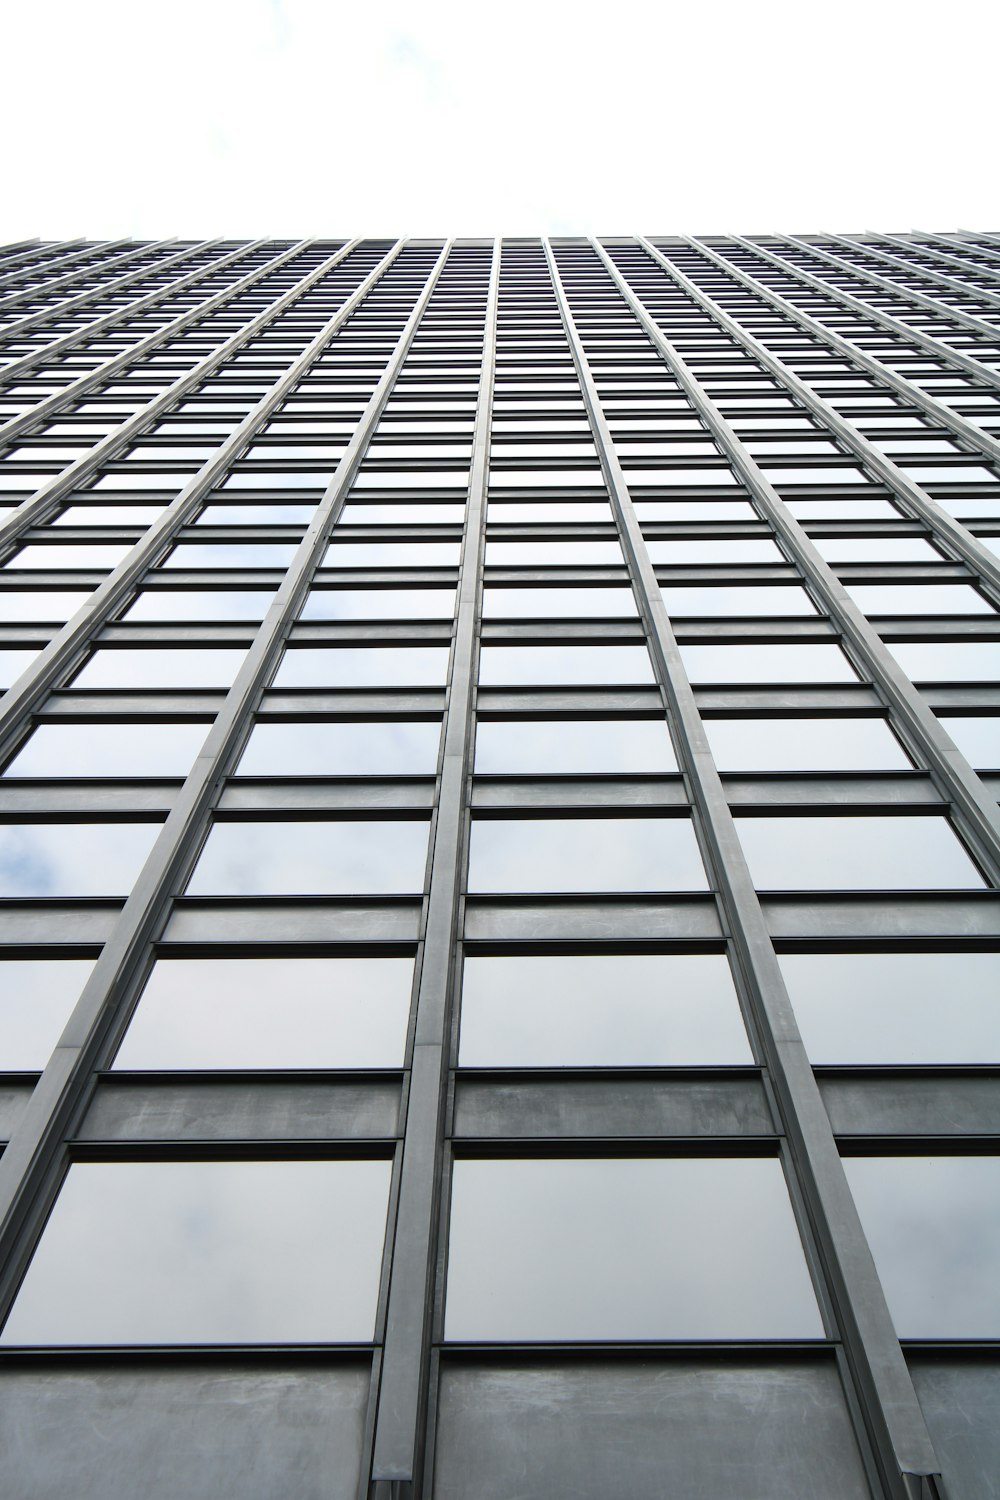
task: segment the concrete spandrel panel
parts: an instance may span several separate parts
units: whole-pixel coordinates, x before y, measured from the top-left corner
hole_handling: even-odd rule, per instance
[[[390,1179],[389,1161],[203,1161],[76,1162],[63,1185],[0,1338],[3,1346],[365,1342],[372,1338]]]
[[[1000,1424],[996,1421],[1000,1403],[1000,1360],[988,1357],[965,1360],[959,1357],[911,1355],[907,1363],[934,1447],[941,1462],[949,1500],[997,1500],[1000,1495]]]
[[[997,1339],[1000,1329],[1000,1156],[924,1156],[847,1158],[843,1163],[885,1292],[893,1322],[901,1339]]]
[[[394,1068],[402,1066],[413,973],[412,958],[261,958],[161,958],[154,966],[115,1060],[115,1069],[279,1069]]]
[[[141,1364],[115,1368],[66,1364],[6,1370],[0,1378],[0,1488],[7,1495],[42,1500],[133,1500],[216,1500],[227,1495],[256,1500],[355,1500],[369,1383],[368,1361],[302,1366],[278,1362],[246,1366],[233,1359],[224,1366]]]
[[[459,1062],[462,1067],[580,1067],[721,1065],[753,1063],[727,959],[722,954],[581,954],[550,956],[467,956],[463,973]]]
[[[664,1340],[822,1338],[823,1330],[780,1165],[775,1158],[625,1158],[461,1159],[454,1163],[445,1330],[448,1341]]]
[[[744,1500],[868,1500],[869,1493],[834,1362],[729,1361],[710,1365],[689,1360],[662,1362],[645,1360],[483,1365],[465,1361],[442,1366],[434,1470],[434,1500],[510,1500],[513,1494],[536,1500],[605,1500],[618,1496],[667,1497],[671,1500],[716,1500],[730,1494]]]
[[[472,893],[501,892],[703,891],[709,887],[690,819],[604,818],[523,819],[474,819],[471,837],[468,888]]]

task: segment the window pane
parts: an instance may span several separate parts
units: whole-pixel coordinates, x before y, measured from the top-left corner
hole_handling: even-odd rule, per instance
[[[561,618],[587,616],[596,617],[636,616],[637,608],[631,589],[574,587],[550,588],[498,588],[484,588],[483,599],[483,618]]]
[[[145,622],[198,621],[202,620],[251,621],[262,621],[273,598],[273,592],[224,590],[176,590],[158,589],[140,592],[123,617],[131,621]]]
[[[680,539],[676,540],[653,539],[645,542],[651,561],[660,566],[703,565],[740,565],[765,562],[781,563],[786,560],[774,542],[766,539],[724,539],[705,538],[697,540]]]
[[[351,542],[336,538],[326,552],[321,566],[329,568],[353,568],[380,569],[390,567],[416,568],[431,567],[457,567],[460,559],[460,542],[421,542],[413,540],[402,542]]]
[[[814,545],[822,557],[832,563],[862,561],[902,562],[907,561],[941,561],[941,554],[924,539],[916,537],[897,537],[871,536],[866,538],[852,537],[814,537]]]
[[[160,959],[152,970],[113,1067],[120,1069],[314,1069],[399,1068],[403,1063],[413,970],[412,958],[267,958]]]
[[[0,1071],[41,1071],[46,1065],[93,967],[93,959],[79,960],[10,960],[0,965]]]
[[[559,819],[483,819],[472,822],[469,888],[471,892],[564,892],[705,890],[708,886],[692,826],[687,819],[634,818],[567,818]]]
[[[915,953],[825,953],[781,954],[779,959],[806,1048],[813,1064],[967,1064],[996,1063],[1000,1058],[1000,952],[923,952]]]
[[[11,686],[32,663],[40,652],[36,649],[26,650],[8,650],[0,649],[0,689],[5,690]]]
[[[961,752],[974,768],[989,769],[1000,768],[1000,715],[985,715],[972,717],[941,717],[941,724]]]
[[[911,642],[888,643],[888,648],[903,669],[914,682],[954,681],[1000,681],[1000,642],[979,642],[921,641]]]
[[[0,592],[0,622],[32,622],[39,621],[65,623],[90,597],[90,593],[55,590],[32,592],[8,589]]]
[[[72,1164],[1,1338],[4,1344],[80,1345],[364,1341],[372,1338],[390,1174],[388,1161],[155,1161]]]
[[[447,680],[448,647],[408,647],[401,648],[293,648],[284,652],[272,685],[281,688],[306,687],[389,687],[423,685],[443,685]]]
[[[856,682],[858,677],[838,646],[821,644],[745,645],[681,645],[680,653],[690,680],[695,683],[770,684],[840,682]]]
[[[532,566],[564,566],[585,567],[605,565],[624,565],[624,559],[617,541],[490,541],[486,545],[485,563],[487,567]]]
[[[450,589],[389,589],[356,590],[342,589],[314,589],[308,594],[300,616],[301,620],[329,620],[452,619],[455,609],[455,591]]]
[[[464,967],[459,1061],[462,1067],[581,1067],[722,1065],[753,1063],[727,960],[720,954],[569,955],[467,957]]]
[[[433,775],[436,768],[441,726],[439,721],[423,722],[387,720],[367,722],[337,722],[259,723],[254,728],[236,771],[241,776],[328,776]]]
[[[106,571],[115,568],[131,550],[133,544],[104,543],[100,544],[32,545],[25,547],[3,566],[7,568],[39,570],[45,571],[60,569],[101,570]]]
[[[844,1165],[887,1298],[897,1333],[904,1338],[986,1339],[1000,1337],[1000,1156],[908,1156],[845,1159]]]
[[[73,688],[159,689],[164,688],[229,688],[244,660],[245,650],[168,648],[164,649],[98,649],[72,681]]]
[[[662,588],[661,593],[668,612],[675,617],[728,616],[755,617],[816,615],[816,609],[805,590],[799,587],[758,586]]]
[[[615,1159],[459,1160],[454,1164],[445,1334],[449,1340],[726,1339],[822,1337],[822,1328],[779,1162],[774,1159]]]
[[[512,721],[480,721],[476,733],[475,770],[482,774],[524,774],[553,775],[612,772],[638,774],[672,772],[678,768],[666,724],[662,721],[624,720],[520,720]]]
[[[854,718],[812,719],[777,717],[764,719],[705,719],[704,728],[719,770],[726,772],[793,771],[910,770],[912,764],[883,720]]]
[[[991,607],[983,596],[968,584],[943,585],[921,584],[880,584],[874,585],[847,585],[847,592],[861,610],[870,615],[962,615],[992,613]]]
[[[0,897],[51,898],[104,896],[127,896],[160,830],[159,823],[12,823],[0,825]]]
[[[761,889],[979,889],[985,883],[944,817],[885,817],[839,816],[833,817],[737,818],[738,831],[756,886]]]
[[[214,824],[187,889],[190,895],[270,895],[401,894],[418,893],[423,889],[428,827],[425,821],[330,821],[300,822],[223,822]]]
[[[243,543],[181,543],[175,546],[161,565],[168,569],[204,568],[211,569],[224,569],[287,568],[297,549],[294,543],[276,543],[247,542]]]
[[[146,721],[140,724],[113,722],[98,724],[44,724],[36,728],[3,773],[8,777],[186,777],[209,730],[206,724],[172,724]]]
[[[484,685],[536,685],[609,684],[616,685],[654,682],[652,666],[645,646],[625,646],[605,647],[556,645],[547,647],[483,646],[480,655],[479,682]]]

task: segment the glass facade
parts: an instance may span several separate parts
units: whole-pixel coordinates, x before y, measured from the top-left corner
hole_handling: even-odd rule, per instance
[[[119,247],[0,247],[0,1131],[0,1487],[17,1496],[383,1500],[590,1500],[669,1493],[673,1500],[978,1500],[996,1490],[1000,1334],[996,1290],[1000,999],[1000,237],[972,235],[191,242]],[[175,1457],[188,1430],[200,1463]]]

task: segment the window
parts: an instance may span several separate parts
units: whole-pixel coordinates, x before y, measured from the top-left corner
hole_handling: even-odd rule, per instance
[[[370,589],[360,590],[316,588],[308,594],[300,616],[301,620],[354,620],[433,619],[451,620],[455,611],[455,593],[453,589]]]
[[[747,586],[718,586],[661,587],[664,603],[669,613],[676,617],[771,617],[815,615],[817,610],[805,590],[799,587],[751,585]]]
[[[87,959],[38,960],[7,960],[0,964],[0,1071],[43,1071],[93,968],[93,960]]]
[[[613,684],[653,683],[654,679],[649,656],[644,646],[589,646],[555,645],[551,646],[483,646],[480,655],[479,679],[480,685]]]
[[[820,1338],[823,1330],[779,1164],[774,1158],[609,1158],[593,1159],[458,1160],[454,1164],[445,1330],[448,1340],[507,1341]]]
[[[721,954],[586,954],[551,956],[466,956],[463,975],[459,1063],[472,1068],[712,1066],[753,1063],[727,960]]]
[[[39,724],[3,772],[5,777],[59,778],[110,777],[186,777],[209,729],[205,724],[174,724],[151,721],[133,724],[111,721],[98,724]]]
[[[156,589],[140,591],[123,616],[131,622],[218,621],[262,621],[271,603],[273,591],[201,590],[180,590]]]
[[[413,959],[394,957],[256,957],[252,958],[161,958],[154,966],[113,1066],[117,1069],[316,1069],[397,1068],[402,1067],[413,974]]]
[[[90,593],[55,590],[33,592],[7,589],[0,592],[0,622],[44,622],[65,623],[90,597]]]
[[[878,719],[772,717],[760,719],[706,719],[703,725],[718,768],[724,772],[759,772],[899,770],[912,770],[911,763],[885,722]]]
[[[1000,1333],[1000,1280],[995,1273],[1000,1260],[1000,1156],[923,1156],[850,1158],[844,1164],[899,1337],[916,1339],[995,1339]]]
[[[188,894],[250,896],[411,894],[423,890],[428,828],[425,821],[322,821],[218,822],[213,826],[188,886]]]
[[[846,590],[861,610],[870,615],[963,615],[992,613],[991,607],[983,596],[968,584],[880,584],[873,585],[849,585]]]
[[[728,645],[681,645],[680,655],[692,683],[773,684],[797,683],[856,682],[857,677],[843,652],[836,645],[816,644],[784,644]]]
[[[104,689],[228,688],[235,678],[245,655],[243,650],[170,648],[166,649],[98,649],[72,681],[72,688]]]
[[[294,688],[395,687],[425,685],[445,685],[449,653],[447,647],[333,648],[291,648],[284,653],[273,681],[275,688]]]
[[[631,589],[611,587],[510,588],[486,587],[483,593],[483,618],[635,617],[637,608]]]
[[[778,956],[806,1048],[813,1064],[879,1065],[996,1063],[1000,1058],[1000,952],[915,952],[783,953]]]
[[[914,682],[959,681],[975,682],[1000,680],[1000,642],[932,641],[890,642],[888,648],[899,664]]]
[[[41,898],[116,897],[128,894],[160,830],[159,823],[24,823],[0,824],[0,898]]]
[[[687,819],[633,818],[588,818],[520,819],[475,819],[472,828],[469,881],[470,892],[567,892],[704,890],[708,887],[692,825]]]
[[[441,727],[440,721],[420,722],[388,719],[376,721],[346,722],[300,722],[258,723],[252,732],[236,772],[242,776],[400,776],[433,775],[436,768]]]
[[[535,720],[479,721],[476,733],[475,770],[481,774],[521,774],[546,775],[626,773],[650,774],[675,772],[677,768],[669,733],[663,720]]]
[[[1000,769],[1000,715],[995,715],[972,717],[942,717],[941,722],[943,728],[973,767],[983,769]]]
[[[840,816],[832,817],[740,817],[736,826],[756,885],[762,889],[855,889],[864,890],[975,889],[983,887],[983,880],[945,819],[937,816],[892,816],[888,817]]]
[[[74,1163],[60,1193],[0,1340],[5,1345],[89,1345],[355,1342],[372,1339],[390,1173],[389,1161],[131,1161]]]

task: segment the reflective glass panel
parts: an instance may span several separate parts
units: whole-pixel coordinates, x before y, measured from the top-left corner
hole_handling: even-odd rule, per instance
[[[307,596],[299,618],[307,620],[452,619],[455,611],[455,591],[451,589],[368,589],[360,590],[315,588]]]
[[[133,724],[112,721],[99,724],[42,724],[36,728],[3,773],[5,777],[60,778],[109,777],[186,777],[208,732],[208,724],[172,724],[149,721]]]
[[[46,571],[60,569],[101,570],[107,571],[115,568],[132,549],[132,543],[91,543],[87,544],[47,545],[29,545],[23,548],[3,566],[14,569],[29,569]]]
[[[867,537],[815,537],[812,542],[823,558],[831,562],[872,562],[941,561],[941,554],[927,541],[918,537],[898,537],[871,536]]]
[[[708,883],[689,819],[641,818],[580,818],[534,819],[474,819],[471,838],[469,890],[475,892],[568,892],[705,890]]]
[[[1000,1156],[946,1156],[849,1157],[844,1165],[899,1337],[922,1339],[996,1339],[1000,1331]]]
[[[822,1327],[779,1162],[772,1158],[662,1158],[456,1160],[453,1173],[445,1336],[450,1340],[506,1341],[821,1338]]]
[[[910,770],[913,766],[884,720],[842,717],[813,719],[776,717],[759,719],[705,719],[704,727],[715,762],[722,772]]]
[[[257,723],[236,770],[239,776],[338,776],[433,775],[436,767],[441,726],[439,721],[423,722],[387,720],[360,722],[301,722]]]
[[[10,823],[0,825],[0,897],[49,898],[106,896],[116,897],[128,894],[161,828],[159,823],[91,823]]]
[[[695,683],[770,684],[800,683],[855,682],[857,677],[847,658],[838,646],[823,644],[756,644],[752,645],[681,645],[680,654],[690,680]]]
[[[0,689],[5,690],[11,686],[31,664],[39,654],[39,649],[26,650],[8,650],[0,649]]]
[[[964,756],[975,768],[988,769],[1000,769],[1000,714],[972,717],[941,717],[941,724]]]
[[[571,587],[553,588],[486,588],[483,593],[483,618],[635,617],[637,608],[631,589],[615,587],[605,588]]]
[[[123,616],[130,621],[145,622],[199,621],[204,620],[245,621],[259,622],[264,618],[273,597],[273,592],[205,589],[188,591],[180,590],[157,589],[140,592]]]
[[[654,679],[650,658],[644,646],[592,646],[557,645],[553,646],[483,646],[480,655],[479,682],[483,685],[525,685],[621,684],[652,683]]]
[[[585,567],[605,565],[624,565],[624,560],[618,541],[509,541],[489,540],[486,545],[485,560],[486,567],[533,566],[562,566]]]
[[[119,1069],[324,1069],[395,1068],[402,1067],[413,972],[412,958],[257,957],[253,958],[161,959],[154,965],[113,1066]]]
[[[985,598],[968,584],[888,584],[880,583],[873,585],[848,584],[847,592],[861,610],[870,615],[961,615],[992,613],[991,607]]]
[[[8,589],[0,592],[0,622],[29,622],[40,621],[64,623],[90,598],[89,592],[72,592],[57,590],[32,592]]]
[[[929,952],[906,953],[787,953],[778,956],[807,1051],[814,1064],[927,1065],[996,1063],[1000,1058],[1000,952]]]
[[[932,641],[914,642],[888,642],[887,648],[914,682],[955,681],[1000,681],[1000,642]]]
[[[328,568],[356,568],[375,569],[398,567],[410,569],[428,567],[457,567],[460,559],[460,542],[420,542],[413,540],[402,542],[355,542],[339,539],[330,544],[321,565]]]
[[[93,959],[64,960],[9,960],[0,964],[0,1071],[40,1071],[44,1069],[93,967]]]
[[[661,592],[665,606],[671,615],[679,617],[742,617],[815,615],[817,611],[805,590],[796,586],[752,586],[695,586],[680,588],[662,587]]]
[[[739,565],[766,562],[782,563],[786,560],[774,542],[767,539],[702,539],[651,539],[646,542],[647,551],[654,564],[665,566],[700,565]]]
[[[191,895],[310,895],[401,894],[418,893],[423,889],[428,830],[426,821],[319,821],[217,822],[212,828],[187,889]]]
[[[475,771],[482,774],[521,774],[546,775],[622,773],[639,774],[676,772],[676,761],[666,724],[661,720],[533,720],[479,721],[476,733]]]
[[[834,816],[830,817],[737,817],[737,828],[756,886],[761,889],[980,889],[984,882],[945,818],[937,816],[905,816],[891,817]]]
[[[245,650],[164,648],[160,649],[98,649],[71,682],[74,688],[122,688],[150,690],[164,688],[229,688],[243,661]]]
[[[444,685],[447,675],[448,647],[374,648],[295,648],[287,650],[282,658],[272,684],[276,687],[389,687],[423,685]]]
[[[228,569],[287,568],[297,549],[294,543],[241,542],[237,543],[181,543],[175,546],[161,565],[166,569],[206,568],[211,569]]]
[[[5,1344],[71,1345],[364,1342],[372,1337],[390,1178],[389,1161],[129,1161],[72,1164],[0,1340]]]
[[[464,963],[459,1061],[462,1067],[603,1067],[749,1064],[753,1061],[726,958],[720,954],[584,954],[576,955],[467,957]]]

